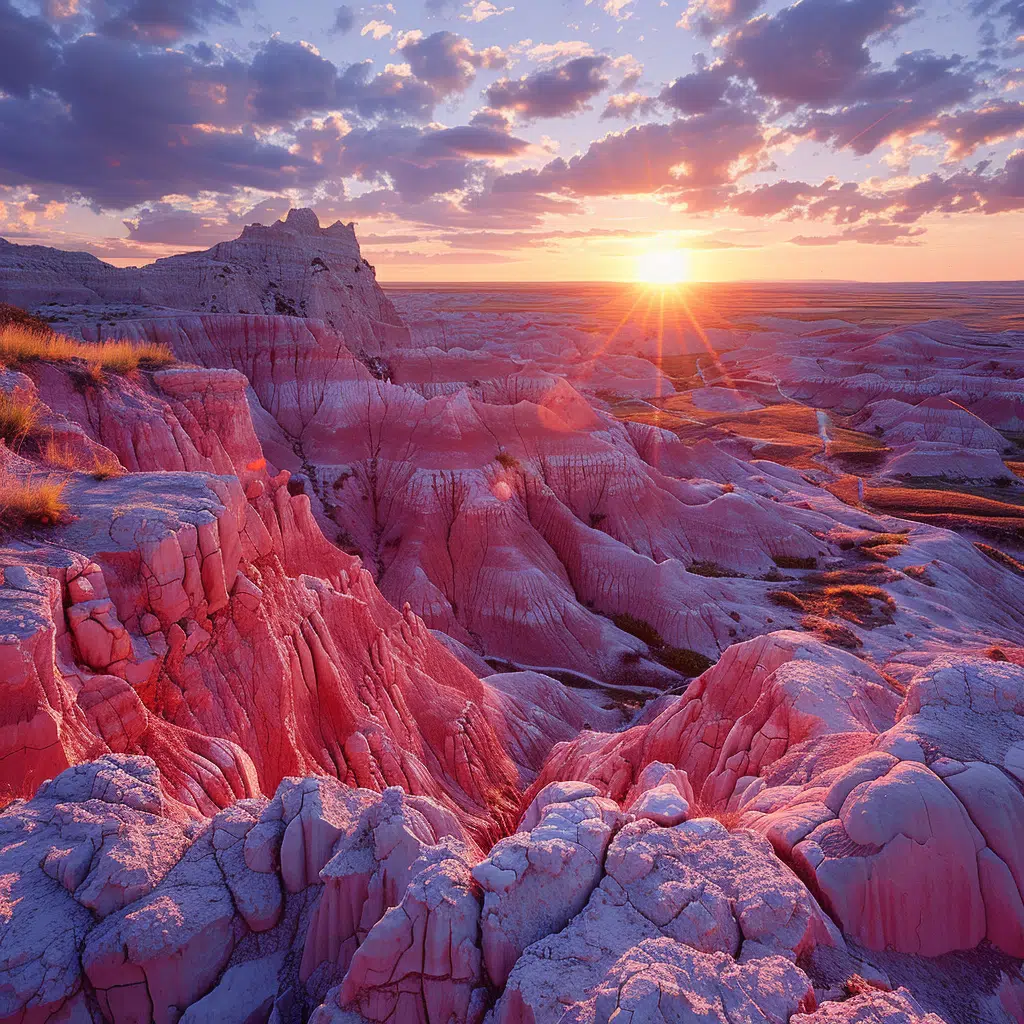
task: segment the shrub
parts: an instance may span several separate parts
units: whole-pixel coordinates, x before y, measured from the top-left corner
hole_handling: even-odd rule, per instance
[[[652,648],[662,647],[664,642],[660,634],[651,624],[628,613],[621,613],[613,616],[613,623],[619,629],[634,636]]]
[[[790,591],[781,591],[772,591],[767,594],[768,600],[775,605],[788,608],[799,611],[806,611],[806,604],[798,597]]]
[[[38,403],[33,399],[0,392],[0,436],[10,447],[19,443],[32,433],[38,421],[39,415]]]
[[[511,454],[502,450],[496,455],[495,460],[505,469],[510,471],[520,469],[520,462]]]
[[[713,578],[743,578],[743,574],[728,569],[713,561],[703,560],[692,562],[687,568],[688,572],[704,577]]]
[[[698,652],[688,649],[669,646],[665,646],[655,650],[655,656],[657,661],[664,666],[683,675],[694,677],[699,676],[714,664],[712,660]]]
[[[776,566],[781,569],[792,570],[808,570],[817,568],[817,559],[814,557],[801,557],[783,555],[777,556],[772,559]]]
[[[638,638],[650,648],[653,657],[663,666],[681,674],[693,677],[700,675],[714,664],[712,660],[693,650],[671,646],[666,644],[658,631],[649,623],[627,613],[621,613],[613,617],[613,621],[617,628]]]
[[[919,565],[907,566],[902,570],[905,575],[925,585],[933,587],[936,585],[934,581],[928,573],[928,565]]]
[[[837,586],[825,586],[823,593],[826,604],[833,607],[836,614],[860,624],[873,613],[872,601],[877,601],[890,610],[895,607],[895,601],[887,592],[878,587],[864,584],[850,584]]]
[[[155,369],[173,364],[175,360],[169,349],[159,344],[109,340],[95,344],[81,342],[53,333],[13,326],[0,328],[0,362],[11,366],[33,361],[43,361],[65,363],[80,360],[101,370],[124,375],[142,368]]]
[[[51,330],[46,321],[13,304],[0,303],[0,330],[9,326],[46,333]]]
[[[876,533],[860,542],[859,546],[863,549],[868,549],[883,546],[890,546],[903,545],[907,544],[909,539],[907,535],[902,533]]]
[[[0,527],[16,528],[33,524],[44,525],[56,525],[67,515],[68,506],[63,497],[67,482],[66,478],[57,478],[53,476],[20,479],[7,472],[0,474]]]

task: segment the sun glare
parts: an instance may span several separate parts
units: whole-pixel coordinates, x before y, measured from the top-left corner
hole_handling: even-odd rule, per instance
[[[682,248],[650,250],[639,255],[635,266],[636,282],[655,287],[668,287],[682,284],[690,280],[690,268],[689,253]]]

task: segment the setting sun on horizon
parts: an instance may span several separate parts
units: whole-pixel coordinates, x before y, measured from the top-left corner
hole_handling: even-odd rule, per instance
[[[635,283],[658,287],[676,286],[690,282],[691,276],[691,263],[689,251],[681,248],[655,248],[643,252],[637,256],[635,263]]]

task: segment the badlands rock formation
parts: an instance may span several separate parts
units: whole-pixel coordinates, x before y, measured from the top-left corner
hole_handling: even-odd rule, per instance
[[[610,337],[528,314],[432,311],[423,296],[402,297],[407,327],[361,257],[351,226],[322,227],[308,210],[288,218],[202,252],[123,272],[84,255],[0,243],[0,299],[29,307],[74,339],[162,343],[177,357],[165,367],[98,371],[82,358],[8,358],[0,374],[3,408],[31,408],[31,424],[0,446],[2,488],[59,477],[68,511],[47,522],[2,520],[0,584],[0,1023],[557,1024],[611,1022],[999,1024],[1024,1021],[1024,616],[1018,439],[1024,339],[935,324],[894,332],[776,322],[704,335],[717,348],[654,354],[642,326]]]

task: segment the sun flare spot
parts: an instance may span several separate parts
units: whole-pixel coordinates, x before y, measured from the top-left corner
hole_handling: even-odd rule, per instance
[[[678,248],[649,250],[637,256],[635,268],[635,282],[650,286],[662,288],[681,285],[689,281],[691,268],[688,250]]]

